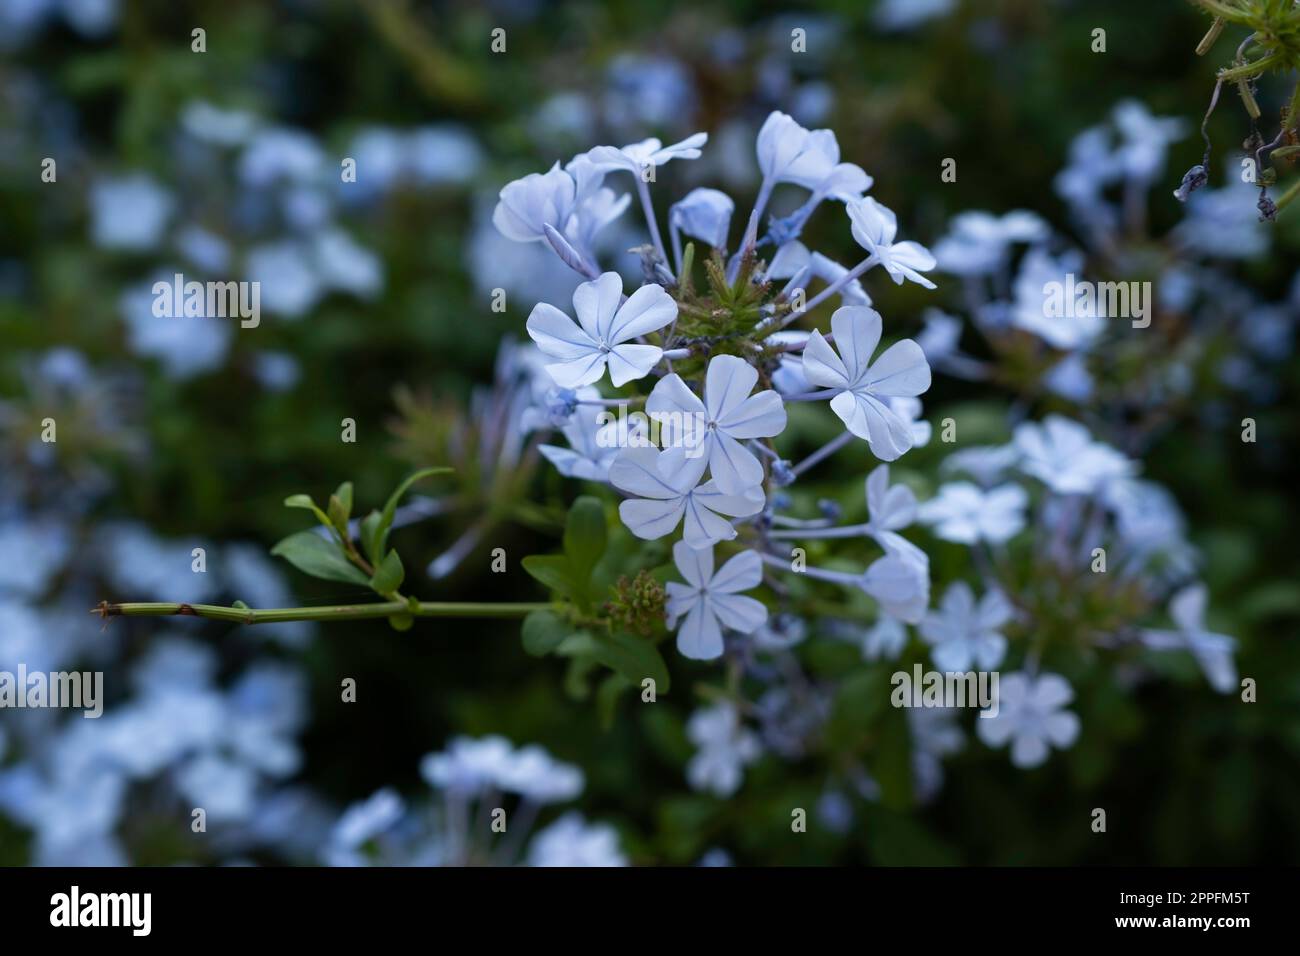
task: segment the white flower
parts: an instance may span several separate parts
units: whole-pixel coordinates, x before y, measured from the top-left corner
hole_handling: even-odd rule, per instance
[[[541,241],[545,239],[545,226],[549,225],[558,231],[563,232],[573,211],[576,192],[574,179],[560,167],[558,162],[545,174],[533,173],[507,184],[500,192],[499,201],[493,213],[493,223],[501,233],[518,242]]]
[[[541,444],[537,450],[564,476],[589,481],[608,482],[611,465],[621,449],[645,440],[643,424],[641,418],[619,417],[606,421],[611,415],[608,410],[592,406],[580,406],[560,430],[571,447],[567,448],[549,444]]]
[[[932,434],[932,427],[930,423],[920,418],[924,407],[918,398],[894,396],[889,399],[888,404],[890,409],[910,424],[913,440],[913,447],[923,447],[928,444]]]
[[[943,540],[972,545],[982,540],[997,544],[1004,543],[1022,530],[1025,524],[1024,511],[1028,502],[1027,493],[1018,485],[1006,484],[985,492],[970,482],[951,482],[940,487],[938,495],[920,507],[921,521],[933,526],[934,533]]]
[[[928,559],[922,551],[905,542],[912,551],[905,553],[888,553],[871,564],[862,577],[861,588],[877,601],[886,613],[907,623],[916,624],[924,617],[929,601],[930,584]]]
[[[810,251],[801,241],[794,240],[781,245],[767,270],[767,276],[774,279],[787,278],[800,280],[792,283],[791,287],[806,288],[809,278],[814,277],[821,279],[829,285],[838,281],[848,272],[847,268],[819,253]],[[852,279],[838,291],[842,305],[871,305],[871,300],[858,279]],[[774,341],[778,341],[775,335],[770,337]]]
[[[992,670],[1002,661],[1008,642],[999,629],[1012,619],[1013,611],[1005,596],[998,590],[988,591],[977,606],[971,588],[965,582],[957,581],[945,593],[939,609],[926,615],[920,623],[920,630],[924,639],[933,646],[931,655],[936,667],[947,672],[965,672],[975,667],[985,671]]]
[[[1061,750],[1069,747],[1078,736],[1079,722],[1076,715],[1063,709],[1074,697],[1068,681],[1056,674],[1044,673],[1035,678],[1023,672],[1004,675],[1000,680],[996,716],[979,718],[976,723],[978,735],[989,747],[1001,747],[1011,741],[1011,760],[1016,767],[1027,768],[1042,765],[1049,753],[1049,744]]]
[[[572,216],[565,227],[556,226],[583,255],[590,256],[595,238],[599,232],[621,216],[633,198],[629,192],[617,196],[612,189],[603,186],[605,171],[595,166],[586,155],[575,156],[564,169],[574,179],[575,193]]]
[[[661,466],[662,453],[652,447],[635,447],[623,450],[610,469],[610,480],[618,489],[637,497],[621,502],[619,512],[624,524],[638,537],[653,540],[671,533],[684,518],[683,540],[693,548],[707,548],[718,542],[735,538],[737,531],[724,516],[747,517],[761,512],[765,498],[760,486],[741,495],[724,495],[712,481],[697,486],[707,463],[703,458],[684,458],[669,470]]]
[[[917,505],[914,493],[905,485],[889,485],[889,465],[879,465],[869,474],[865,482],[866,499],[869,518],[867,526],[868,534],[888,552],[916,559],[919,549],[896,532],[911,524],[916,517]]]
[[[1193,584],[1177,592],[1170,601],[1169,611],[1177,627],[1177,631],[1157,630],[1143,630],[1142,641],[1146,646],[1156,650],[1186,650],[1192,653],[1212,687],[1220,693],[1230,693],[1237,686],[1237,674],[1233,657],[1236,642],[1232,637],[1207,631],[1204,625],[1204,616],[1207,600],[1207,590],[1203,584]]]
[[[1016,427],[1013,435],[1014,443],[1021,456],[1020,467],[1022,471],[1042,481],[1055,491],[1062,494],[1089,494],[1104,489],[1109,482],[1129,477],[1134,469],[1134,464],[1109,445],[1094,441],[1086,428],[1081,424],[1057,415],[1050,415],[1041,424],[1026,422]]]
[[[545,366],[560,387],[574,388],[599,381],[608,365],[612,383],[616,386],[644,377],[663,355],[659,346],[636,344],[631,340],[667,326],[677,315],[677,305],[670,295],[659,285],[646,285],[636,291],[621,305],[622,279],[616,272],[607,272],[595,280],[581,284],[574,292],[573,302],[578,324],[557,308],[545,303],[537,304],[527,320],[526,329],[543,353],[563,361]]]
[[[478,739],[463,737],[453,738],[445,751],[426,755],[420,762],[420,775],[433,787],[461,794],[475,794],[498,785],[510,768],[514,755],[514,749],[509,741],[502,737],[493,735]]]
[[[720,355],[711,360],[707,368],[703,400],[696,396],[679,376],[672,374],[661,379],[648,397],[645,408],[651,419],[659,422],[666,441],[674,447],[672,462],[679,457],[701,456],[708,461],[712,479],[723,494],[740,495],[762,483],[764,475],[761,463],[740,441],[778,435],[786,427],[786,413],[780,396],[771,389],[750,395],[758,379],[758,371],[738,356]]]
[[[700,240],[715,248],[725,248],[731,219],[734,211],[734,201],[725,194],[715,189],[697,188],[692,190],[681,200],[670,207],[669,216],[670,229]]]
[[[1114,107],[1112,117],[1123,141],[1117,153],[1117,158],[1127,175],[1137,180],[1145,182],[1153,181],[1163,169],[1169,146],[1185,137],[1189,126],[1182,118],[1154,117],[1141,102],[1134,100],[1125,100]]]
[[[538,804],[545,804],[572,800],[581,794],[585,784],[584,775],[578,767],[555,760],[545,749],[537,745],[530,745],[521,748],[502,766],[495,782],[501,790],[519,795]]]
[[[949,273],[966,276],[991,275],[1005,263],[1010,246],[1016,243],[1035,243],[1045,240],[1051,234],[1047,225],[1037,214],[1024,210],[1013,210],[1000,217],[979,210],[961,213],[953,219],[949,233],[935,245],[934,252],[938,267]]]
[[[536,834],[530,842],[528,864],[533,867],[624,867],[628,862],[620,848],[617,832],[607,824],[587,824],[581,815],[570,811]]]
[[[863,658],[868,661],[896,659],[907,643],[907,631],[902,622],[886,614],[882,614],[875,623],[863,636],[861,644]]]
[[[785,113],[774,111],[767,118],[759,132],[756,145],[758,164],[765,180],[773,183],[783,181],[799,183],[811,189],[825,177],[838,161],[839,149],[833,133],[829,130],[807,130]]]
[[[894,212],[869,197],[846,202],[846,209],[852,224],[853,238],[880,262],[898,285],[908,279],[930,289],[935,288],[935,284],[920,274],[935,268],[935,257],[923,246],[913,241],[893,242],[897,232],[897,221]]]
[[[882,323],[880,314],[869,308],[848,306],[839,308],[832,316],[831,322],[837,350],[832,350],[819,331],[813,331],[803,352],[804,377],[812,384],[840,390],[829,404],[853,434],[866,440],[875,456],[886,461],[895,460],[913,446],[912,426],[884,403],[891,396],[914,397],[928,390],[931,380],[929,367],[919,346],[912,340],[902,340],[891,346],[873,363],[871,359],[881,337]]]
[[[159,242],[175,207],[174,198],[150,176],[138,172],[126,176],[105,179],[95,183],[90,190],[93,241],[102,248],[142,251],[151,249]]]
[[[762,752],[758,736],[744,727],[736,707],[731,703],[724,701],[707,708],[698,710],[691,716],[687,726],[687,737],[700,749],[686,765],[687,780],[694,789],[707,791],[719,797],[729,797],[740,787],[745,766],[756,761]]]
[[[1012,325],[1030,332],[1057,348],[1069,350],[1088,347],[1104,331],[1105,317],[1099,313],[1096,302],[1084,300],[1065,301],[1064,290],[1073,288],[1068,276],[1082,274],[1084,264],[1081,253],[1074,251],[1055,258],[1043,248],[1032,248],[1023,258],[1013,287],[1014,301],[1009,312]],[[1057,283],[1062,290],[1060,310],[1049,306],[1048,286]]]
[[[702,154],[700,148],[707,143],[708,133],[701,132],[694,134],[681,142],[665,147],[658,138],[651,138],[619,148],[608,146],[598,146],[588,151],[586,155],[598,170],[625,170],[640,176],[643,169],[649,166],[660,166],[674,159],[696,159]]]
[[[762,576],[762,563],[756,551],[745,551],[733,557],[715,572],[712,547],[698,550],[679,540],[673,547],[674,563],[687,583],[667,582],[669,627],[676,627],[679,619],[685,617],[677,633],[677,648],[687,658],[706,660],[718,657],[723,653],[722,626],[747,634],[752,633],[766,622],[768,613],[761,601],[737,593],[759,586]]]

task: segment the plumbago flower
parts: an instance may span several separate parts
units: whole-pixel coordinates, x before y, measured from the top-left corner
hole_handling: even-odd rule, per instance
[[[345,616],[385,616],[400,630],[419,617],[466,613],[522,617],[525,650],[572,661],[572,686],[608,669],[600,694],[606,708],[631,686],[667,691],[671,675],[658,646],[674,633],[681,657],[728,660],[727,704],[692,723],[702,749],[688,773],[693,785],[724,796],[740,786],[742,768],[765,750],[746,722],[756,718],[776,754],[804,753],[830,713],[829,690],[804,674],[796,653],[822,617],[868,615],[887,627],[921,623],[929,606],[930,570],[926,552],[902,535],[916,514],[916,495],[880,467],[866,481],[867,523],[836,527],[838,509],[825,501],[817,519],[794,517],[801,477],[862,438],[876,459],[893,462],[930,437],[918,398],[930,385],[930,365],[911,340],[885,342],[886,328],[864,287],[872,269],[931,288],[932,255],[916,242],[899,240],[895,214],[864,195],[873,181],[860,167],[843,160],[833,131],[805,129],[784,113],[772,113],[759,134],[754,154],[762,185],[737,246],[730,248],[734,199],[704,186],[667,207],[671,262],[651,193],[708,144],[702,132],[667,147],[652,139],[617,148],[601,145],[504,186],[492,220],[503,236],[521,243],[543,243],[583,280],[573,294],[573,315],[548,302],[535,303],[524,325],[535,348],[510,346],[495,389],[477,402],[493,442],[427,443],[414,423],[402,431],[409,449],[444,448],[458,471],[472,464],[455,498],[479,502],[476,475],[514,476],[518,489],[538,457],[592,488],[568,508],[561,553],[526,557],[522,567],[554,595],[548,604],[444,605],[407,596],[404,562],[387,541],[410,513],[399,502],[414,481],[437,478],[437,468],[419,472],[397,489],[383,508],[353,520],[352,486],[344,482],[322,507],[307,495],[292,496],[288,505],[312,511],[323,528],[287,538],[275,552],[313,576],[371,587],[383,603],[344,611]],[[508,746],[490,741],[428,761],[427,776],[449,795],[507,779]],[[600,266],[593,239],[628,206],[632,193],[639,198],[649,242],[640,246],[640,285]],[[788,402],[825,402],[846,428],[818,449],[800,449],[807,433],[789,428]],[[861,261],[846,266],[799,241],[805,223],[827,206],[846,247],[862,246]],[[494,504],[428,569],[435,580],[449,573],[470,554],[502,509]],[[356,847],[355,830],[367,834],[396,815],[386,798],[345,826],[340,858]],[[778,185],[808,194],[796,213],[762,223],[767,202]],[[843,539],[845,555],[808,567],[804,545],[820,537]],[[553,523],[549,508],[519,503],[520,521]],[[232,607],[229,619],[258,622],[260,612]],[[830,317],[818,307],[837,295],[844,305]],[[104,613],[137,613],[115,605]]]

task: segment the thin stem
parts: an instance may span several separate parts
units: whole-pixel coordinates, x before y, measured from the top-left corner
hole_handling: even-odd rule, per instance
[[[847,445],[855,437],[851,432],[845,431],[834,438],[806,458],[792,469],[795,476],[800,475]]]
[[[772,192],[774,184],[765,178],[762,183],[747,225],[746,231],[741,246],[741,252],[751,249],[756,244],[758,227],[761,215],[766,206]]]
[[[798,319],[867,271],[879,262],[878,258],[873,253],[838,279],[827,286],[819,293],[805,303],[803,308],[792,312],[784,318],[775,331],[778,331]]]
[[[660,258],[667,269],[669,261],[656,218],[647,183],[641,175],[636,175],[637,188],[653,243]]]
[[[243,624],[274,623],[291,621],[362,620],[383,618],[404,614],[420,617],[474,618],[521,618],[532,612],[552,609],[549,603],[521,603],[421,602],[414,606],[404,601],[363,604],[264,609],[181,603],[111,603],[103,600],[92,612],[104,618],[119,616],[157,617],[162,616],[192,616]]]
[[[820,528],[812,527],[770,530],[767,537],[776,540],[803,539],[819,539],[861,537],[868,534],[872,527],[868,524],[864,523],[859,525]]]

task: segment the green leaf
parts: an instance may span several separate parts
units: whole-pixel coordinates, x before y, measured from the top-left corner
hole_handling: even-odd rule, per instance
[[[534,611],[526,616],[522,624],[521,635],[523,646],[527,653],[536,657],[543,657],[555,650],[569,635],[572,629],[559,615],[549,611]]]
[[[563,540],[563,545],[576,579],[585,584],[590,578],[592,571],[607,547],[607,534],[604,509],[599,499],[585,495],[576,499],[568,513]]]
[[[411,629],[414,622],[414,616],[407,614],[398,614],[391,616],[387,619],[391,627],[396,631],[403,632]]]
[[[600,663],[622,675],[636,687],[640,687],[644,679],[648,677],[655,680],[657,694],[665,693],[669,689],[670,679],[667,666],[655,645],[646,639],[622,632],[616,632],[609,636],[596,636],[594,656]]]
[[[387,596],[396,591],[401,585],[404,579],[404,568],[398,553],[394,550],[389,550],[369,581],[370,586],[381,595]]]
[[[350,517],[353,506],[353,486],[351,482],[344,482],[339,485],[334,494],[340,501],[347,515]]]
[[[575,583],[569,559],[564,555],[531,555],[523,558],[521,564],[526,572],[547,587],[571,599],[576,597],[579,589]]]
[[[328,502],[327,511],[330,523],[345,539],[348,535],[348,519],[349,515],[341,500],[335,495],[331,495]]]
[[[360,527],[360,534],[362,546],[368,560],[373,564],[378,562],[380,553],[377,539],[381,515],[378,510],[374,508],[362,521]]]
[[[354,584],[369,585],[369,581],[364,573],[347,561],[336,544],[313,531],[301,531],[284,538],[272,548],[271,553],[284,559],[301,571],[316,578]]]
[[[610,674],[599,686],[596,695],[596,701],[599,724],[603,730],[608,730],[613,726],[619,700],[626,691],[633,686],[622,674]]]
[[[388,534],[395,516],[395,512],[402,497],[411,486],[427,477],[451,473],[453,469],[446,467],[430,467],[416,472],[405,479],[389,497],[381,514],[375,540],[375,554],[381,553],[385,548]]]
[[[285,499],[284,503],[286,507],[303,509],[312,511],[320,523],[327,527],[331,526],[330,518],[316,505],[311,497],[305,494],[294,494]]]

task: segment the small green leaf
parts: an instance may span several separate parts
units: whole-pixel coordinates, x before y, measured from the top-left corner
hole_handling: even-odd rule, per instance
[[[399,614],[391,616],[387,619],[391,627],[395,630],[401,632],[409,630],[412,626],[414,622],[414,616],[407,614]]]
[[[527,653],[536,657],[543,657],[555,650],[569,635],[572,630],[564,620],[551,611],[534,611],[526,616],[522,624],[521,635],[523,646]]]
[[[568,558],[563,555],[531,555],[523,558],[521,564],[526,572],[547,587],[572,600],[578,591]]]
[[[305,494],[294,494],[285,499],[284,503],[286,507],[303,509],[312,511],[319,522],[327,527],[331,527],[331,522],[328,516],[316,505],[311,497]]]
[[[271,553],[284,559],[301,571],[313,577],[340,582],[367,585],[369,581],[364,573],[347,561],[336,544],[313,531],[301,531],[284,538],[272,548]]]
[[[349,517],[353,507],[353,486],[351,482],[344,482],[339,485],[334,494],[340,501]]]
[[[348,526],[349,512],[339,497],[335,494],[330,496],[327,508],[327,512],[330,523],[345,539],[348,535]]]
[[[379,551],[377,539],[381,514],[377,509],[371,511],[362,521],[360,527],[360,534],[362,546],[368,560],[373,564],[379,560]]]
[[[583,495],[574,502],[568,513],[563,539],[564,549],[576,578],[585,584],[589,579],[594,566],[606,550],[607,536],[604,509],[599,499]]]
[[[404,579],[404,568],[398,554],[395,550],[390,550],[376,569],[369,583],[374,590],[384,596],[390,595],[400,587]]]
[[[418,471],[406,478],[390,496],[386,503],[381,515],[375,537],[375,554],[381,553],[386,547],[388,534],[395,516],[395,512],[402,497],[411,486],[419,481],[432,476],[451,473],[453,469],[446,467],[432,467]]]
[[[597,636],[595,656],[598,661],[623,676],[635,686],[640,687],[646,677],[654,679],[657,693],[665,693],[669,687],[670,679],[667,666],[655,645],[646,639],[622,632],[616,632],[608,636]]]

